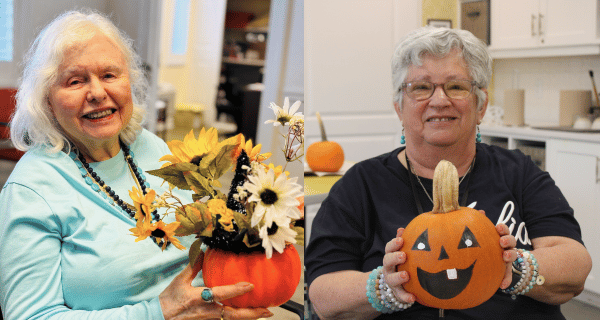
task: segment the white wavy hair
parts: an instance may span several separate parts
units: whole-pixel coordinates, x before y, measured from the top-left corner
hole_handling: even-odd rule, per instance
[[[16,109],[10,123],[11,140],[16,148],[23,151],[43,145],[52,145],[51,153],[70,149],[71,145],[67,137],[53,115],[49,103],[49,97],[50,87],[56,83],[59,72],[59,67],[63,60],[65,52],[70,48],[92,38],[97,32],[101,32],[116,44],[124,56],[129,74],[133,104],[133,113],[130,121],[120,134],[120,139],[126,144],[130,144],[136,139],[142,128],[141,124],[144,118],[144,107],[146,100],[147,82],[139,55],[133,50],[133,41],[123,32],[118,29],[107,17],[95,12],[68,11],[60,15],[44,28],[37,37],[25,57],[23,74],[16,97]]]
[[[477,108],[481,109],[486,98],[485,93],[480,88],[487,88],[492,74],[492,59],[485,44],[471,33],[465,30],[444,28],[424,27],[413,31],[406,36],[400,43],[396,49],[392,58],[392,78],[394,93],[393,101],[402,107],[402,96],[401,87],[406,78],[410,65],[422,66],[422,59],[425,54],[430,54],[439,57],[444,57],[453,49],[459,49],[462,57],[466,63],[470,76],[476,83],[475,93],[477,97]]]

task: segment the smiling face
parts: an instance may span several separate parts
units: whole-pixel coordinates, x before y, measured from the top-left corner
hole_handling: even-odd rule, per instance
[[[131,119],[133,110],[133,105],[129,75],[126,60],[116,44],[101,32],[97,32],[92,38],[80,44],[75,45],[65,51],[63,60],[58,69],[58,81],[51,86],[48,100],[54,116],[61,127],[70,140],[79,147],[88,150],[99,148],[105,148],[114,149],[119,147],[118,135]]]
[[[449,146],[453,145],[464,146],[475,143],[476,125],[484,117],[487,101],[485,101],[481,109],[477,111],[477,99],[474,92],[465,99],[450,99],[444,92],[441,86],[437,86],[433,94],[430,98],[420,101],[416,101],[403,93],[402,108],[396,104],[396,111],[404,125],[407,144],[419,145],[426,144],[437,146]],[[472,80],[464,60],[457,49],[452,49],[449,54],[441,58],[428,54],[423,55],[421,66],[411,65],[406,76],[405,83],[416,81],[427,81],[437,84],[442,84],[452,80]]]

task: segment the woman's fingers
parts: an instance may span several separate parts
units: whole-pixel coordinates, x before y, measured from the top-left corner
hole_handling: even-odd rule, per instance
[[[510,234],[510,230],[506,224],[496,224],[496,229],[500,237],[500,246],[505,250],[503,253],[503,259],[506,264],[505,276],[501,283],[500,288],[505,290],[511,284],[512,280],[512,263],[517,257],[515,250],[513,250],[516,246],[516,238]]]
[[[265,308],[240,308],[224,307],[223,319],[238,319],[243,320],[247,319],[268,318],[273,316],[272,312]]]
[[[395,272],[398,266],[405,263],[406,259],[406,253],[402,251],[397,251],[386,254],[383,259],[383,266],[386,272],[389,273]]]
[[[402,236],[405,228],[398,228],[396,238],[389,241],[386,245],[385,251],[386,253],[383,259],[383,271],[386,284],[392,289],[396,298],[404,303],[411,303],[415,301],[415,296],[405,291],[402,285],[408,281],[409,277],[408,273],[405,271],[397,271],[397,267],[405,263],[406,261],[406,252],[400,251],[404,243]]]
[[[404,228],[398,228],[396,237],[388,242],[386,245],[385,250],[386,253],[389,253],[397,251],[401,249],[403,244],[403,240],[401,237],[404,231]]]
[[[213,296],[214,301],[218,302],[248,293],[254,289],[254,285],[250,283],[246,282],[241,282],[233,285],[217,286],[212,288]],[[199,288],[201,292],[205,288]]]
[[[251,292],[254,288],[253,284],[246,282],[241,282],[233,285],[219,286],[212,288],[214,300],[218,302],[225,300]],[[273,315],[267,308],[240,308],[224,307],[224,319],[253,319],[270,317]]]
[[[386,245],[385,250],[386,254],[389,253],[391,253],[399,251],[402,247],[403,243],[403,238],[398,238],[398,237],[389,241]]]
[[[506,289],[511,284],[512,280],[512,265],[513,261],[515,261],[517,257],[517,254],[515,250],[509,249],[510,250],[505,250],[503,253],[503,258],[506,264],[506,266],[505,275],[500,287],[502,289]]]

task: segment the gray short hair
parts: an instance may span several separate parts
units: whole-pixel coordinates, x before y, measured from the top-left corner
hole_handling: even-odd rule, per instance
[[[130,122],[120,133],[121,140],[127,144],[131,144],[137,137],[142,128],[141,124],[144,118],[144,107],[146,100],[147,82],[139,55],[133,50],[133,41],[124,33],[117,28],[107,17],[95,12],[68,11],[60,15],[44,28],[37,37],[25,57],[25,67],[16,97],[16,109],[10,123],[11,139],[17,149],[24,151],[37,146],[49,144],[54,152],[70,148],[70,143],[53,115],[48,102],[50,88],[57,80],[58,69],[63,60],[65,52],[71,47],[92,38],[96,31],[101,32],[113,41],[121,51],[127,63],[130,80],[133,103],[133,114]]]
[[[454,48],[460,49],[461,54],[467,65],[470,75],[477,85],[475,92],[477,99],[477,105],[478,109],[482,107],[486,97],[484,92],[479,88],[487,88],[492,75],[492,59],[487,50],[487,46],[467,30],[428,27],[424,27],[413,31],[406,36],[400,43],[393,54],[392,61],[392,78],[394,93],[394,102],[398,103],[401,108],[402,104],[402,93],[400,89],[407,76],[408,68],[412,65],[422,66],[422,58],[424,54],[431,54],[435,56],[442,57],[446,55]]]

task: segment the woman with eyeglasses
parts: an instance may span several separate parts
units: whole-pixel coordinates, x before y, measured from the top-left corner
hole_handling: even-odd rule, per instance
[[[541,170],[526,156],[517,150],[507,150],[481,143],[478,126],[484,116],[488,100],[487,88],[491,78],[492,60],[484,43],[467,31],[451,29],[425,27],[412,32],[398,46],[392,58],[393,85],[395,89],[394,106],[403,127],[401,146],[395,150],[354,165],[332,189],[312,223],[311,236],[305,256],[310,299],[317,314],[323,319],[540,319],[565,319],[560,310],[560,306],[581,292],[586,278],[591,269],[591,259],[581,240],[581,233],[572,209],[548,173]],[[405,271],[396,271],[406,260],[406,251],[415,249],[403,246],[403,229],[416,215],[433,210],[432,181],[435,167],[442,160],[448,160],[457,168],[459,179],[459,204],[482,211],[496,226],[507,270],[498,290],[489,300],[471,309],[441,311],[415,303],[416,297],[402,288],[410,277]],[[521,267],[522,261],[530,263],[531,267]],[[522,276],[531,282],[520,281]],[[385,293],[380,288],[390,288]]]

